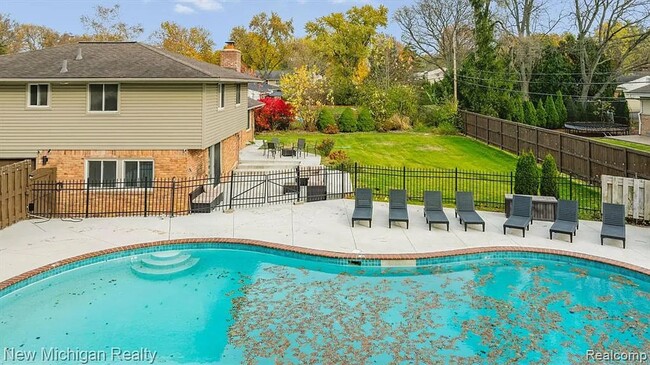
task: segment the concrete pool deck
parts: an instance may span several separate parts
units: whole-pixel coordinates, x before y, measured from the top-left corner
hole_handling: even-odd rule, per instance
[[[553,240],[547,239],[551,222],[535,221],[524,239],[520,230],[509,230],[507,235],[503,235],[502,227],[505,217],[503,213],[479,212],[486,222],[486,232],[482,232],[479,226],[468,226],[467,233],[454,217],[453,208],[444,208],[450,222],[450,232],[445,231],[444,225],[436,225],[430,232],[423,216],[422,206],[409,205],[410,227],[395,222],[392,228],[388,229],[388,203],[375,202],[372,229],[365,222],[357,223],[352,229],[350,219],[354,206],[354,200],[343,199],[292,205],[276,205],[236,210],[229,213],[218,211],[207,214],[196,214],[171,218],[157,217],[94,218],[77,221],[57,219],[46,221],[35,219],[20,222],[0,231],[0,282],[35,268],[77,255],[138,243],[171,239],[214,237],[260,240],[307,248],[349,253],[372,254],[394,254],[436,252],[479,247],[509,246],[542,248],[575,252],[615,260],[650,269],[650,228],[627,225],[627,244],[624,250],[621,242],[606,239],[604,247],[600,245],[600,222],[582,221],[573,243],[569,243],[569,235],[556,234]]]

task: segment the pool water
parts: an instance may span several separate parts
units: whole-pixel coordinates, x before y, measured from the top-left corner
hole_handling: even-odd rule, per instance
[[[228,248],[185,250],[200,261],[187,272],[162,280],[134,275],[131,256],[83,266],[49,277],[0,296],[0,345],[4,362],[20,362],[7,356],[7,351],[35,352],[38,362],[62,363],[65,357],[53,362],[52,348],[82,363],[83,352],[101,362],[127,362],[123,357],[113,357],[112,351],[138,352],[140,363],[152,362],[143,351],[156,352],[155,363],[175,364],[234,363],[328,363],[351,364],[420,363],[584,363],[587,350],[641,352],[650,350],[650,279],[591,264],[539,258],[519,257],[514,253],[506,258],[471,258],[443,264],[413,268],[388,268],[345,265]]]

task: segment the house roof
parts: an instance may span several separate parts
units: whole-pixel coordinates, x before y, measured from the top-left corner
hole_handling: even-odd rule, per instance
[[[645,76],[650,76],[650,71],[636,71],[626,75],[620,76],[615,80],[620,84],[624,84],[642,77]]]
[[[248,89],[251,90],[257,91],[261,93],[270,93],[277,90],[280,90],[280,87],[272,85],[269,84],[264,82],[262,83],[256,83],[250,82],[252,83],[248,83]]]
[[[88,79],[179,80],[206,80],[213,79],[225,81],[260,81],[255,77],[229,69],[137,42],[81,42],[15,54],[0,56],[0,81],[15,80],[61,80]],[[67,72],[61,72],[63,60],[67,60]],[[81,49],[82,60],[76,60],[76,58]]]
[[[272,72],[271,70],[266,78],[266,80],[280,80],[282,76],[290,72],[286,70],[273,70]],[[258,77],[262,78],[261,72],[257,71],[259,72],[256,73]]]
[[[640,87],[626,92],[626,94],[649,94],[650,96],[650,85],[645,85],[647,86]]]
[[[248,108],[249,110],[254,109],[256,109],[265,105],[263,102],[250,98],[248,98]]]

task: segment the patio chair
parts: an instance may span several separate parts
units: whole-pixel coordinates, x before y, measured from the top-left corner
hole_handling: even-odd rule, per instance
[[[603,239],[608,238],[622,240],[623,244],[623,248],[625,248],[625,243],[626,239],[625,234],[625,205],[619,204],[603,203],[602,209],[603,209],[601,236],[601,245],[603,245]]]
[[[424,191],[424,214],[426,222],[429,226],[430,231],[432,224],[446,224],[447,231],[449,231],[449,221],[443,210],[442,201],[442,196],[441,191]]]
[[[570,242],[572,242],[572,237],[576,235],[576,231],[579,225],[578,214],[578,202],[571,200],[558,200],[558,213],[557,218],[549,230],[550,238],[551,240],[553,237],[553,233],[558,233],[569,234],[570,238]]]
[[[369,223],[369,228],[371,228],[373,207],[372,193],[371,189],[364,188],[360,188],[355,190],[355,206],[352,217],[352,227],[354,227],[354,222],[361,220],[367,220]]]
[[[282,150],[283,146],[279,140],[279,138],[275,137],[277,138],[272,138],[271,143],[273,143],[275,149],[275,153],[279,153],[281,155]]]
[[[297,142],[296,155],[298,158],[302,154],[303,157],[306,157],[306,144],[305,139],[301,138],[299,138]]]
[[[267,142],[266,145],[267,149],[266,150],[266,157],[268,158],[272,155],[274,159],[276,156],[276,150],[277,150],[275,142]]]
[[[511,214],[503,225],[504,236],[506,233],[507,228],[521,229],[524,237],[526,231],[532,223],[532,196],[517,195],[513,195],[513,205]]]
[[[456,205],[455,216],[459,218],[459,222],[464,225],[465,231],[467,231],[467,224],[478,224],[482,225],[482,230],[485,231],[485,222],[478,214],[475,210],[475,207],[472,192],[456,192]]]
[[[389,228],[391,228],[393,222],[406,222],[406,228],[408,229],[409,225],[409,221],[407,207],[407,195],[406,190],[400,189],[390,189],[389,192]]]

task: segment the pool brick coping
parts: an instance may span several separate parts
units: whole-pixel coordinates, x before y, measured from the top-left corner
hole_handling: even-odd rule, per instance
[[[91,252],[57,261],[34,269],[0,282],[0,291],[24,280],[64,265],[104,255],[150,247],[205,243],[210,244],[242,244],[286,251],[302,254],[336,259],[393,260],[414,260],[466,255],[499,252],[523,252],[560,255],[574,258],[583,259],[616,266],[650,276],[650,269],[619,261],[592,255],[570,251],[531,247],[507,246],[478,247],[444,251],[415,253],[385,254],[347,253],[294,246],[258,240],[229,238],[192,238],[190,239],[180,239],[156,241],[122,246]]]

